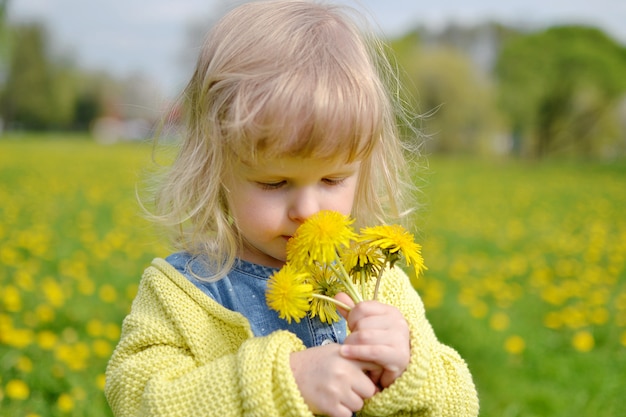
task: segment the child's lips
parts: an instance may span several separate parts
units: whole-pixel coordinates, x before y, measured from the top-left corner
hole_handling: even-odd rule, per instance
[[[284,235],[282,235],[283,239],[285,239],[287,242],[290,238],[291,239],[292,236]]]

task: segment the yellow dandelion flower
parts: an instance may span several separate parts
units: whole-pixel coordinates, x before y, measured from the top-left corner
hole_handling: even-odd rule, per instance
[[[297,230],[295,235],[288,241],[287,248],[287,261],[299,266],[310,265],[316,263],[328,264],[336,261],[338,256],[338,252],[349,246],[351,241],[355,239],[356,235],[351,226],[354,220],[338,212],[325,210],[317,213],[305,221]]]
[[[116,301],[117,299],[117,292],[115,288],[111,285],[109,284],[105,284],[100,287],[100,288],[98,293],[99,297],[103,302],[108,303],[112,303]]]
[[[96,339],[92,344],[93,351],[96,356],[103,358],[109,357],[113,350],[111,345],[108,341],[101,339]]]
[[[507,338],[505,342],[504,347],[507,352],[511,354],[518,355],[522,353],[525,349],[526,345],[525,340],[521,337],[517,335],[514,335]]]
[[[3,334],[0,340],[9,345],[15,347],[20,348],[24,348],[29,345],[33,343],[35,336],[33,330],[29,329],[8,329],[7,334]]]
[[[417,274],[426,269],[421,253],[421,246],[414,241],[414,236],[401,226],[397,225],[382,225],[365,228],[361,230],[361,241],[366,242],[371,246],[379,247],[390,261],[390,266],[393,266],[398,259],[402,256],[408,266],[413,266]]]
[[[55,318],[55,309],[51,306],[47,304],[43,304],[38,306],[37,306],[35,310],[35,313],[38,319],[43,322],[52,322]]]
[[[333,297],[340,292],[345,291],[345,287],[335,274],[332,269],[325,267],[321,267],[312,269],[311,280],[313,291],[313,296],[310,308],[312,318],[319,315],[320,321],[329,324],[340,320],[336,307],[336,303],[332,301]]]
[[[31,372],[33,368],[33,364],[31,359],[25,356],[21,356],[18,360],[16,366],[20,371],[27,373]]]
[[[309,309],[309,304],[312,294],[312,285],[305,282],[308,274],[299,271],[290,264],[286,265],[270,277],[266,292],[266,299],[268,306],[279,313],[279,317],[287,320],[290,324],[292,319],[298,322],[306,315]]]
[[[590,332],[585,330],[582,330],[576,333],[575,333],[572,339],[572,345],[577,351],[585,353],[593,350],[595,344],[595,340],[593,336]]]
[[[96,380],[95,382],[97,387],[103,392],[106,384],[106,378],[105,374],[99,374],[98,376],[97,374]]]
[[[11,312],[20,312],[22,309],[22,300],[19,289],[16,286],[8,285],[3,288],[3,293],[2,300],[6,311]]]
[[[71,395],[67,393],[62,393],[59,397],[57,401],[57,405],[59,409],[63,412],[69,412],[73,410],[74,408],[74,400]]]
[[[60,284],[54,279],[50,277],[46,277],[42,284],[42,289],[43,293],[48,301],[52,306],[57,308],[63,306],[65,302],[66,298],[66,294]]]
[[[102,322],[100,320],[92,319],[87,323],[86,330],[89,336],[94,337],[98,337],[102,335],[104,330],[104,326]]]
[[[107,323],[104,327],[104,333],[103,333],[105,337],[111,340],[116,341],[120,338],[121,331],[120,326],[116,323]]]
[[[15,379],[7,382],[5,389],[5,393],[7,397],[16,400],[25,400],[29,398],[30,394],[30,390],[28,385],[24,381]]]
[[[37,335],[37,343],[41,349],[46,350],[52,350],[55,346],[57,342],[58,338],[56,334],[49,330],[41,330]]]
[[[505,313],[501,312],[496,312],[498,313],[493,314],[491,318],[489,323],[491,328],[497,331],[503,331],[508,328],[510,324],[510,320],[509,316]]]
[[[384,267],[384,258],[378,248],[374,246],[357,242],[350,246],[350,248],[342,253],[341,259],[346,269],[353,277],[357,277],[361,276],[360,272],[364,272],[369,277],[377,275],[380,269]]]
[[[424,261],[421,255],[421,245],[415,243],[413,235],[408,232],[401,225],[380,225],[361,229],[361,233],[359,237],[359,241],[366,245],[380,250],[384,258],[384,263],[389,265],[389,267],[394,267],[395,263],[403,257],[407,266],[413,266],[417,278],[425,268]],[[377,299],[384,268],[380,268],[377,278],[373,296],[374,301]]]
[[[554,312],[549,312],[545,315],[544,320],[544,324],[547,328],[555,330],[561,328],[563,325],[563,321],[559,313],[552,311]]]
[[[138,291],[138,285],[136,284],[131,284],[127,286],[125,290],[126,298],[129,300],[133,300],[135,297]]]

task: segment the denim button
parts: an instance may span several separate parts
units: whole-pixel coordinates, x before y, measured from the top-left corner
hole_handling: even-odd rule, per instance
[[[322,343],[321,345],[323,346],[328,345],[332,343],[335,343],[330,339],[325,339]]]

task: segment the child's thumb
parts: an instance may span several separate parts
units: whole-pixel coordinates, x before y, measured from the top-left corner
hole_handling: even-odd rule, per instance
[[[352,308],[356,305],[355,304],[351,297],[347,294],[343,292],[337,294],[334,298],[338,301],[346,305],[351,308]],[[349,312],[340,306],[338,306],[337,309],[342,316],[346,319],[347,319]]]

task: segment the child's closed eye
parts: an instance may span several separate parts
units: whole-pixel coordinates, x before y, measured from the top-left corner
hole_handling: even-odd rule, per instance
[[[256,182],[256,183],[261,189],[266,190],[274,190],[279,189],[285,185],[287,181],[278,181],[276,182]]]
[[[323,182],[328,185],[333,186],[340,185],[344,183],[346,179],[347,178],[323,178],[322,181]]]

